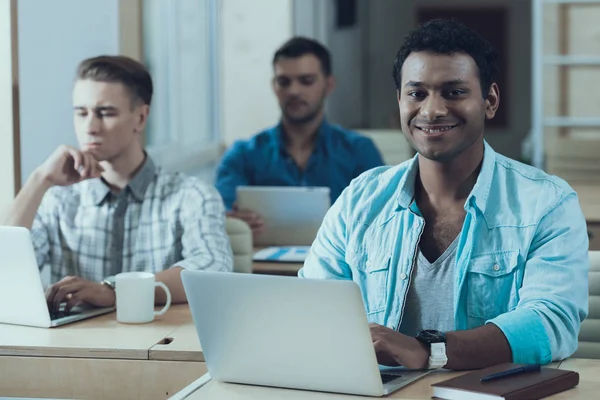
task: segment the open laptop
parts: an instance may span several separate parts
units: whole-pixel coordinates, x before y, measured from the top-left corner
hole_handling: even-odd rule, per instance
[[[237,191],[237,203],[239,208],[252,210],[258,213],[265,219],[266,231],[253,240],[256,246],[270,246],[274,245],[295,246],[310,245],[314,240],[325,215],[331,204],[329,187],[248,186],[238,186]]]
[[[4,323],[42,327],[54,327],[111,312],[115,307],[102,308],[82,307],[74,307],[69,313],[65,313],[62,309],[52,315],[48,308],[29,230],[23,227],[14,227],[0,226],[0,323]]]
[[[353,281],[299,279],[294,277],[226,273],[184,270],[181,276],[210,376],[217,381],[372,396],[384,396],[430,373],[427,371],[413,371],[399,368],[387,369],[378,365],[359,288]]]

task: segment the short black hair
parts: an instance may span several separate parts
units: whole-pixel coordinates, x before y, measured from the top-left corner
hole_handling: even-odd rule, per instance
[[[472,57],[478,68],[481,87],[483,97],[486,98],[491,86],[495,81],[498,71],[498,53],[490,43],[473,30],[453,19],[433,19],[422,24],[410,33],[397,53],[393,68],[393,75],[397,90],[400,90],[402,67],[408,56],[413,52],[427,51],[438,54],[445,54],[464,53]]]
[[[275,52],[272,63],[274,66],[278,60],[288,58],[298,58],[307,54],[313,54],[320,62],[324,76],[330,76],[332,72],[332,65],[330,52],[327,48],[316,40],[304,37],[296,36],[287,41]]]
[[[129,57],[123,56],[103,55],[83,60],[78,66],[76,74],[76,79],[81,80],[89,79],[95,81],[101,82],[120,83],[124,85],[129,92],[133,103],[141,101],[143,104],[150,105],[153,93],[153,84],[150,74],[145,66],[141,63]]]

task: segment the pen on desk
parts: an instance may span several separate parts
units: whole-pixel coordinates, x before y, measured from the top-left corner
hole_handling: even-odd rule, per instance
[[[541,366],[538,364],[533,364],[531,365],[526,365],[503,371],[485,376],[479,379],[481,382],[485,382],[505,377],[513,376],[519,374],[523,373],[528,372],[540,371]]]

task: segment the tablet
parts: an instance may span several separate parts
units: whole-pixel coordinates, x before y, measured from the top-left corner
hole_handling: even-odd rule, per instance
[[[287,246],[306,246],[312,244],[325,215],[331,205],[330,196],[330,189],[326,187],[261,186],[260,186],[238,186],[237,191],[237,204],[239,208],[251,210],[259,214],[264,218],[266,225],[266,231],[254,239],[254,244],[260,246],[282,245]]]

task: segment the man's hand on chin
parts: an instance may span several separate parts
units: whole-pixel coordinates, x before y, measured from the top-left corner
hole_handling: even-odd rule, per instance
[[[67,276],[60,281],[50,286],[46,291],[46,300],[51,311],[58,311],[62,302],[66,302],[65,312],[69,312],[73,306],[85,303],[101,307],[107,307],[114,306],[116,298],[114,290],[103,284],[89,281],[79,277]]]
[[[376,324],[369,324],[373,343],[379,364],[390,366],[394,366],[401,365],[410,369],[423,369],[427,368],[430,350],[426,345],[420,342],[415,337],[410,337],[386,327]]]

